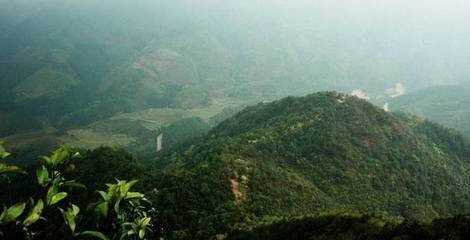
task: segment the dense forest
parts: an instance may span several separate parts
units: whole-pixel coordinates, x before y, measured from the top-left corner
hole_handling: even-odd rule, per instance
[[[138,237],[140,224],[134,229],[123,220],[136,224],[143,218],[152,219],[143,227],[147,236],[169,239],[281,239],[285,236],[296,236],[300,239],[392,239],[400,236],[406,239],[438,239],[442,236],[466,236],[466,216],[456,216],[470,210],[468,202],[468,158],[470,150],[467,139],[455,131],[409,114],[389,113],[359,98],[335,92],[322,92],[300,97],[290,97],[269,103],[262,103],[248,107],[217,125],[203,136],[186,140],[167,151],[160,152],[158,158],[152,161],[136,159],[124,150],[105,147],[90,151],[71,150],[64,145],[39,161],[30,162],[21,169],[9,164],[22,157],[18,154],[11,155],[3,149],[2,173],[17,173],[2,176],[2,191],[0,198],[6,207],[3,215],[2,234],[6,236],[23,236],[35,239],[62,239],[100,233],[112,239],[118,236],[126,238]],[[97,217],[103,210],[96,210],[100,203],[97,191],[108,188],[108,195],[115,184],[127,184],[129,180],[136,192],[129,191],[130,197],[123,196],[123,210],[114,210],[115,215],[106,216],[116,223],[104,227]],[[26,219],[31,218],[39,201],[44,202],[43,210],[32,224],[24,226]],[[52,204],[50,199],[61,192],[64,196]],[[137,197],[139,205],[124,203]],[[122,235],[123,229],[137,234]],[[21,212],[11,214],[19,204]],[[74,219],[74,227],[70,232],[70,219]],[[105,211],[112,212],[114,207],[110,206]]]

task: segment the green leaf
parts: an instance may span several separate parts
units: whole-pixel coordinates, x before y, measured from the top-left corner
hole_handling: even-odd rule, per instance
[[[72,181],[67,181],[62,184],[63,187],[79,188],[83,189],[87,189],[87,187],[83,184],[79,183],[74,180],[70,180]]]
[[[8,165],[0,163],[0,174],[25,174],[27,173],[20,168],[16,166]]]
[[[128,192],[124,199],[128,199],[143,198],[145,195],[141,193],[137,192]]]
[[[75,152],[72,156],[72,158],[80,158],[81,156],[82,155],[78,152]]]
[[[144,227],[145,227],[150,223],[151,219],[150,217],[145,217],[143,220],[141,225]]]
[[[97,238],[103,240],[108,240],[108,239],[103,233],[96,231],[84,231],[80,233],[79,236],[89,236]]]
[[[49,165],[53,165],[53,161],[50,157],[46,156],[40,156],[40,160],[41,158],[45,163]]]
[[[132,236],[138,233],[136,231],[132,229],[132,230],[127,231],[125,234],[124,233],[122,237],[121,235],[121,239],[126,239],[124,238]]]
[[[140,229],[139,232],[139,238],[142,239],[145,237],[145,229]]]
[[[57,188],[54,184],[53,186],[50,186],[47,193],[46,198],[47,199],[46,203],[47,205],[51,205],[52,200],[53,196],[57,194],[58,192]]]
[[[98,204],[95,209],[95,212],[105,218],[108,216],[109,209],[108,202],[103,202],[99,204]]]
[[[5,213],[6,215],[7,210],[6,206],[4,206],[4,209],[0,215],[0,225],[2,222],[2,218],[3,220]]]
[[[106,184],[107,187],[108,185],[108,189],[106,195],[106,201],[112,201],[112,199],[120,197],[119,196],[119,190],[120,186],[117,184]],[[100,194],[103,196],[101,193]]]
[[[72,205],[72,212],[76,217],[80,211],[80,208],[77,206],[73,204]]]
[[[1,223],[6,223],[15,221],[24,211],[26,204],[27,203],[17,203],[4,211],[4,213],[2,213],[0,220]]]
[[[137,180],[133,180],[126,183],[125,181],[121,186],[121,190],[120,188],[121,193],[121,197],[125,197],[132,186],[133,186],[139,181]]]
[[[108,194],[106,192],[102,191],[98,191],[98,192],[103,199],[104,201],[108,201],[109,199]]]
[[[57,203],[67,197],[68,194],[65,192],[60,192],[52,196],[51,200],[49,204],[49,205],[53,205]]]
[[[23,225],[25,226],[29,226],[33,224],[39,220],[41,216],[40,216],[44,207],[44,204],[42,200],[40,198],[34,207],[29,214],[27,218],[23,221]]]
[[[46,186],[49,181],[49,173],[46,167],[44,165],[40,168],[38,168],[36,172],[37,178],[39,185],[44,186]]]
[[[69,215],[71,214],[66,214],[66,218],[67,220],[66,222],[67,224],[70,228],[73,234],[75,231],[76,227],[75,216]]]
[[[129,222],[125,222],[120,225],[123,227],[127,227],[132,226],[135,224],[130,222]]]
[[[116,213],[117,214],[118,214],[120,209],[120,205],[121,199],[117,199],[117,200],[114,205],[114,210]]]
[[[67,146],[65,145],[63,145],[61,146],[53,152],[50,158],[52,160],[52,164],[55,165],[62,163],[70,157],[70,152]]]
[[[78,206],[72,204],[72,207],[69,207],[66,212],[61,209],[60,210],[62,213],[64,217],[66,223],[69,227],[71,229],[72,233],[74,233],[76,228],[76,222],[75,220],[80,210]]]
[[[11,155],[10,153],[6,151],[6,150],[3,146],[4,142],[2,141],[0,141],[0,159],[4,159]]]

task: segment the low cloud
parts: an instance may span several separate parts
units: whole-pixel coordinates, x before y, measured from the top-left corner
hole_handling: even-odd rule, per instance
[[[356,89],[352,91],[351,94],[353,96],[355,96],[362,99],[369,100],[370,100],[370,98],[366,93],[359,89]]]
[[[384,104],[383,107],[384,111],[389,112],[389,103],[388,102]]]
[[[394,98],[402,95],[405,94],[406,90],[406,89],[402,83],[396,83],[395,86],[386,90],[386,93],[389,97]]]

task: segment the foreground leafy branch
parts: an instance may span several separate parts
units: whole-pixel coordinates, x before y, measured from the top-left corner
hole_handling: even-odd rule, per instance
[[[5,206],[0,216],[0,237],[14,238],[19,234],[28,239],[32,239],[43,234],[31,228],[41,220],[46,221],[45,214],[46,210],[58,210],[49,212],[58,212],[62,213],[63,224],[56,224],[66,226],[71,237],[90,237],[104,240],[113,239],[144,239],[148,231],[148,227],[152,226],[149,207],[150,203],[142,193],[130,191],[138,180],[129,181],[119,180],[114,184],[107,184],[107,191],[97,191],[102,198],[96,203],[90,204],[89,208],[93,214],[98,231],[78,231],[77,223],[88,215],[82,215],[79,207],[70,201],[67,202],[70,190],[75,188],[86,189],[86,186],[73,179],[66,179],[65,173],[74,171],[75,167],[74,161],[80,158],[80,153],[72,152],[66,145],[62,145],[49,156],[41,156],[42,164],[36,171],[36,181],[39,189],[25,202],[20,202],[13,204],[9,207]],[[16,166],[8,165],[3,161],[11,155],[3,146],[3,142],[0,142],[0,176],[12,174],[27,174],[22,169]]]

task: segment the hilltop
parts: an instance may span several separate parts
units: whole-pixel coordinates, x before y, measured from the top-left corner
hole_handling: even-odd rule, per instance
[[[236,227],[274,217],[297,216],[333,211],[342,212],[379,213],[388,216],[398,216],[427,220],[437,217],[446,217],[469,210],[468,197],[468,167],[469,149],[467,140],[455,131],[411,115],[389,113],[359,98],[334,92],[322,92],[300,97],[290,97],[269,103],[261,103],[247,108],[213,128],[206,137],[170,157],[166,169],[168,177],[163,179],[160,187],[163,193],[161,197],[162,214],[176,214],[180,221],[173,219],[170,225],[184,228],[192,234],[208,234],[197,229],[203,228],[209,232],[216,233],[231,225]],[[199,219],[196,225],[191,219]],[[208,229],[200,226],[207,224]]]

